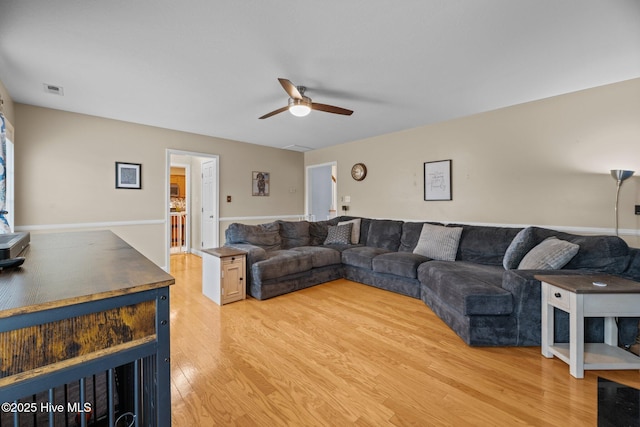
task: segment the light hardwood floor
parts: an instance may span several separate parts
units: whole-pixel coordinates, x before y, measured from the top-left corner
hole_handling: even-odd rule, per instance
[[[228,425],[251,426],[503,426],[526,425],[555,426],[587,426],[597,424],[597,376],[603,377],[640,388],[640,371],[587,371],[583,380],[572,378],[565,363],[541,356],[539,347],[495,348],[473,348],[466,345],[421,301],[345,280],[340,280],[264,301],[249,299],[219,307],[201,294],[201,259],[192,255],[174,255],[171,260],[171,273],[177,280],[171,290],[172,418],[174,426],[207,426]]]

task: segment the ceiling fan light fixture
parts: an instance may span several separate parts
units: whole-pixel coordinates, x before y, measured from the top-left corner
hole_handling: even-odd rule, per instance
[[[306,116],[310,113],[311,109],[311,103],[309,99],[305,97],[306,98],[300,99],[289,98],[289,112],[293,115],[297,117],[302,117]]]

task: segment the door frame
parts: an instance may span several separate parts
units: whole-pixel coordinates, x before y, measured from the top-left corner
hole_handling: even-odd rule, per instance
[[[310,177],[311,170],[315,168],[331,166],[332,168],[332,176],[334,176],[335,180],[332,185],[332,190],[333,206],[336,211],[336,216],[338,213],[338,209],[337,182],[338,178],[337,173],[337,161],[332,161],[319,164],[309,165],[305,167],[305,184],[306,189],[305,194],[305,216],[308,218],[310,214],[310,203],[311,197],[313,190]],[[326,218],[315,218],[316,221],[324,220]]]
[[[165,227],[164,246],[166,271],[170,272],[171,225],[169,204],[170,200],[170,180],[171,156],[174,155],[194,157],[215,159],[217,163],[215,181],[216,194],[220,195],[219,188],[220,178],[219,174],[220,168],[220,156],[216,154],[189,151],[174,149],[166,149],[165,168],[165,195],[163,200],[165,216]],[[214,210],[215,214],[214,225],[215,229],[218,230],[218,238],[219,236],[219,197],[216,197],[214,203],[215,203]],[[191,250],[194,248],[188,248],[191,252],[197,255],[201,255],[201,251],[195,250]],[[190,242],[194,242],[194,238],[191,238]],[[194,212],[189,206],[189,211]],[[193,197],[190,198],[193,202]],[[188,234],[191,235],[190,231]]]

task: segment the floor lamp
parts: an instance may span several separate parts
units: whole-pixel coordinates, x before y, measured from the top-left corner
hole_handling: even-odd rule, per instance
[[[615,205],[615,215],[616,219],[615,226],[616,236],[620,235],[618,231],[619,225],[618,205],[619,199],[619,194],[621,186],[623,182],[634,174],[634,171],[628,170],[611,170],[611,175],[616,181],[617,185]]]

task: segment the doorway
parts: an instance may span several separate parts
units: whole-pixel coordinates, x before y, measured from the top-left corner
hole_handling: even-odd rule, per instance
[[[171,254],[182,254],[191,253],[201,256],[203,249],[219,246],[219,210],[218,197],[219,191],[218,156],[211,154],[168,149],[166,157],[166,235],[165,239],[166,255],[165,264],[170,271],[171,261]]]
[[[317,165],[307,166],[306,171],[306,181],[307,185],[306,192],[306,214],[309,220],[318,221],[329,219],[337,216],[337,162],[331,162]]]
[[[191,167],[190,163],[178,163],[173,155],[170,167],[170,198],[169,202],[170,210],[170,254],[190,253],[191,229],[190,225],[191,221]]]

